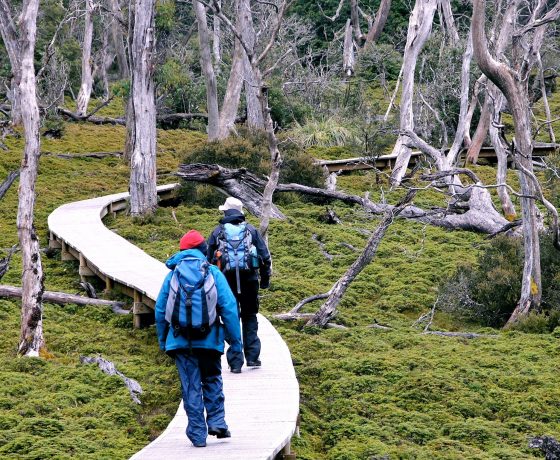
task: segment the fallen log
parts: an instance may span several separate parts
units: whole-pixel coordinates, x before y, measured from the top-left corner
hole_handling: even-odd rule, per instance
[[[0,183],[0,199],[2,199],[13,183],[20,173],[19,170],[15,170],[10,172],[7,177],[1,185]]]
[[[435,331],[424,331],[423,334],[427,334],[448,337],[456,337],[469,339],[482,338],[498,338],[500,335],[492,334],[483,334],[463,332],[457,332]]]
[[[193,164],[181,164],[176,175],[183,178],[184,180],[208,184],[216,187],[229,195],[241,200],[246,208],[254,215],[258,217],[262,216],[261,208],[262,192],[266,184],[265,180],[250,172],[245,169],[228,169],[215,164],[211,165],[195,163]],[[273,204],[271,210],[271,218],[285,219],[285,217],[277,207]]]
[[[129,391],[132,400],[137,404],[141,404],[141,402],[137,395],[144,393],[139,383],[135,380],[125,376],[123,373],[117,370],[115,364],[105,359],[101,355],[94,357],[80,356],[80,362],[83,364],[98,364],[99,368],[106,374],[111,376],[116,375],[120,377]]]
[[[109,306],[115,314],[128,314],[131,312],[122,308],[126,304],[123,302],[90,298],[88,297],[61,292],[51,291],[43,291],[43,301],[62,305],[67,304],[87,305],[96,306]],[[8,285],[0,285],[0,298],[21,298],[22,294],[22,288]]]
[[[399,217],[452,230],[458,229],[490,234],[502,231],[504,227],[511,224],[494,208],[487,190],[478,184],[463,187],[467,201],[463,202],[456,202],[445,208],[435,208],[426,210],[410,204],[400,212]],[[266,180],[244,169],[228,169],[215,164],[196,164],[181,164],[177,175],[187,180],[212,185],[247,203],[247,209],[260,218],[260,201],[262,197],[261,191],[266,184]],[[291,183],[277,185],[275,192],[295,192],[328,199],[341,201],[348,204],[356,204],[361,206],[369,213],[379,215],[392,210],[394,206],[383,203],[375,203],[369,200],[367,195],[363,197],[335,191]],[[454,174],[467,174],[474,178],[472,172],[461,169],[438,173],[435,177],[439,178]],[[425,178],[433,179],[430,175]],[[284,218],[282,214],[276,209],[279,214]]]
[[[125,118],[100,117],[91,115],[79,115],[63,107],[58,106],[57,109],[57,113],[61,115],[74,121],[83,122],[90,122],[96,124],[102,124],[121,125],[123,126],[127,124]]]
[[[102,159],[108,157],[123,157],[123,151],[115,151],[113,152],[102,152],[80,153],[69,153],[71,152],[64,153],[46,152],[42,152],[42,155],[47,156],[54,156],[65,159],[88,158]]]
[[[0,260],[0,279],[4,278],[3,277],[9,269],[9,265],[12,257],[17,251],[18,249],[18,245],[13,245],[8,251],[8,252],[7,256],[1,259]]]

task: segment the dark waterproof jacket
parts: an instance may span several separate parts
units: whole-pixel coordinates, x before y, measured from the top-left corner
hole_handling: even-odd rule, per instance
[[[176,337],[170,330],[170,326],[165,317],[165,312],[173,270],[184,257],[194,257],[204,260],[206,256],[197,249],[191,249],[178,252],[166,261],[166,266],[171,270],[164,281],[156,302],[155,313],[156,327],[160,349],[168,353],[193,348],[214,350],[224,353],[225,327],[228,333],[230,347],[236,351],[242,350],[237,302],[224,276],[216,266],[210,266],[211,273],[214,277],[218,296],[217,312],[222,321],[217,320],[212,326],[210,332],[206,338],[198,340],[192,340],[190,345],[187,339],[180,335]]]
[[[259,270],[261,279],[269,280],[271,273],[271,257],[267,246],[260,234],[255,227],[247,223],[246,228],[251,233],[252,241],[257,250],[257,254],[260,259],[260,265]],[[224,224],[229,223],[236,225],[246,221],[243,213],[232,209],[224,212],[224,216],[219,222],[221,224],[214,229],[208,240],[208,247],[207,258],[209,262],[214,263],[214,254],[219,245],[218,238]],[[258,275],[256,270],[243,274],[244,279],[251,280],[258,280]]]

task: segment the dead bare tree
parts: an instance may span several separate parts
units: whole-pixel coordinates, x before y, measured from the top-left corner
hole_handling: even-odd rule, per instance
[[[530,56],[534,49],[532,45],[525,43],[526,52],[522,52],[521,43],[526,34],[544,26],[549,21],[557,19],[560,12],[558,4],[544,15],[535,14],[522,28],[513,35],[517,38],[512,54],[514,58],[512,66],[490,54],[484,24],[486,15],[485,8],[486,0],[474,0],[472,21],[474,50],[475,58],[480,68],[502,92],[507,100],[514,121],[515,139],[513,153],[517,167],[520,171],[519,176],[522,194],[521,203],[524,243],[524,266],[520,299],[517,306],[506,325],[510,326],[533,310],[539,308],[542,293],[537,211],[535,200],[538,190],[533,178],[531,123],[527,79],[530,68]],[[515,8],[515,18],[521,1],[515,0],[509,3],[508,8]],[[535,10],[545,10],[546,2],[540,1],[542,8],[538,4]]]
[[[77,106],[77,114],[81,116],[86,115],[93,85],[92,66],[92,57],[93,25],[93,19],[94,5],[93,0],[85,0],[84,28],[82,46],[82,60],[81,69],[82,71],[80,88],[76,102]]]
[[[319,298],[325,298],[327,299],[313,316],[307,321],[306,325],[323,327],[336,315],[338,306],[343,296],[350,285],[362,270],[371,263],[375,256],[380,243],[389,227],[394,220],[404,209],[408,205],[415,195],[417,191],[410,190],[407,194],[396,206],[386,211],[381,221],[366,243],[365,247],[361,254],[345,273],[331,288],[327,293],[317,296],[312,296],[310,300],[316,300]],[[307,302],[303,301],[298,304],[301,309]]]
[[[18,60],[15,69],[17,88],[13,102],[20,112],[24,129],[25,143],[20,172],[19,199],[17,221],[18,233],[22,256],[22,290],[21,329],[18,351],[20,355],[38,357],[44,346],[43,327],[42,323],[43,272],[38,238],[34,226],[35,184],[37,175],[40,150],[40,138],[39,133],[40,121],[36,90],[34,58],[39,0],[24,0],[16,28],[11,6],[6,0],[0,0],[0,21],[2,36],[6,47]]]
[[[111,30],[112,40],[116,55],[119,71],[119,75],[121,79],[129,78],[129,64],[124,42],[124,31],[126,26],[123,14],[118,0],[110,0],[110,9],[112,17],[111,24]]]
[[[274,69],[278,65],[278,61],[266,70],[261,70],[266,58],[275,44],[286,10],[292,2],[291,0],[282,0],[279,6],[269,4],[277,10],[276,19],[269,35],[269,39],[260,52],[256,52],[256,46],[251,47],[244,39],[242,31],[223,13],[220,2],[214,0],[206,5],[213,13],[217,15],[232,32],[243,48],[251,65],[255,84],[258,89],[258,95],[264,122],[271,162],[271,169],[268,181],[265,187],[261,204],[262,213],[259,231],[266,241],[272,206],[272,197],[278,183],[282,159],[281,153],[278,147],[279,142],[276,136],[270,108],[268,104],[268,88],[264,80]],[[196,0],[201,4],[201,0]]]
[[[127,122],[133,122],[132,153],[130,165],[131,170],[130,181],[130,212],[132,216],[145,217],[153,213],[157,209],[156,172],[156,117],[153,75],[154,70],[155,32],[155,0],[136,0],[134,11],[134,25],[131,52],[132,64],[131,87],[132,117],[127,117]]]
[[[410,17],[403,62],[403,72],[402,87],[400,109],[400,127],[401,131],[414,131],[414,120],[413,116],[412,105],[414,90],[414,75],[418,56],[430,34],[432,26],[434,14],[437,6],[437,0],[416,0],[415,5]],[[395,185],[399,185],[406,172],[411,154],[411,150],[401,134],[397,140],[392,153],[397,156],[394,169],[391,175],[391,183]]]

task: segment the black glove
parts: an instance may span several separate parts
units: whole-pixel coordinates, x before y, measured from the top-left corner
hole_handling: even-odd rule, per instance
[[[260,288],[263,289],[268,289],[270,286],[270,277],[261,277],[260,282]]]

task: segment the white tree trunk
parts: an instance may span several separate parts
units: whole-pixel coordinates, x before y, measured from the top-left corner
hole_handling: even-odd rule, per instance
[[[234,125],[237,115],[244,78],[244,57],[246,54],[240,41],[235,38],[231,69],[222,106],[219,117],[218,139],[226,139],[234,130]],[[240,6],[238,1],[236,3],[237,15],[237,28],[243,30],[241,26]]]
[[[264,130],[265,126],[261,104],[259,98],[259,87],[256,81],[253,69],[245,52],[243,61],[244,71],[244,79],[245,77],[244,87],[247,111],[247,126],[251,129]],[[253,18],[251,8],[250,0],[241,0],[239,13],[241,21],[240,26],[243,39],[249,48],[254,50],[256,41],[256,35],[253,23]]]
[[[77,107],[76,111],[79,117],[87,114],[87,112],[93,84],[92,67],[92,61],[91,57],[93,34],[93,11],[94,7],[93,0],[85,0],[86,10],[84,21],[84,33],[82,47],[81,84],[77,99]]]
[[[352,33],[353,27],[350,19],[348,19],[346,23],[344,36],[343,55],[343,70],[346,76],[350,77],[354,74],[355,60],[354,46],[353,42]]]
[[[220,67],[219,64],[222,60],[221,53],[221,22],[217,14],[213,14],[213,35],[212,46],[215,64],[216,64],[216,72],[218,75]],[[221,0],[218,0],[218,4],[221,8]]]
[[[445,29],[451,46],[457,46],[460,40],[456,25],[454,19],[451,5],[450,0],[439,0],[440,4],[441,14],[443,20],[441,22],[445,25]]]
[[[121,79],[125,79],[129,77],[129,66],[127,54],[124,44],[124,37],[123,28],[124,18],[119,4],[119,0],[110,0],[110,6],[112,15],[111,30],[112,39],[116,54],[119,71],[119,76]]]
[[[387,21],[390,10],[391,4],[391,0],[381,0],[379,7],[376,13],[375,20],[372,26],[369,30],[366,37],[366,44],[373,43],[377,41],[383,30]]]
[[[495,124],[500,124],[501,118],[500,112],[504,101],[504,96],[494,84],[490,83],[490,90],[495,97],[493,106],[494,110],[493,116],[494,122],[490,123],[489,130],[490,138],[496,154],[498,162],[496,177],[498,184],[506,184],[507,180],[508,154],[507,147],[500,135],[499,130]],[[499,197],[503,213],[508,221],[513,221],[516,217],[516,211],[509,195],[506,185],[497,187],[497,192]]]
[[[527,79],[500,61],[493,58],[488,51],[488,45],[484,28],[485,14],[485,0],[473,0],[473,40],[475,57],[481,69],[494,83],[502,92],[508,101],[508,105],[513,117],[515,133],[515,161],[524,169],[531,174],[533,170],[532,157],[532,144],[529,107],[527,87]],[[520,300],[507,325],[512,325],[525,316],[533,309],[540,307],[542,292],[540,257],[540,248],[538,232],[537,210],[534,197],[536,193],[535,186],[526,174],[520,171],[519,175],[522,195],[521,206],[523,225],[524,249],[524,264]],[[513,0],[508,7],[516,10],[520,0]]]
[[[490,95],[492,84],[486,90],[486,95],[484,103],[481,109],[481,113],[479,122],[466,156],[467,163],[477,164],[479,154],[488,133],[491,122],[494,102],[497,92],[493,91]],[[492,31],[493,35],[499,30],[495,48],[495,54],[497,59],[501,59],[509,43],[514,26],[516,12],[515,1],[508,6],[504,14],[502,20],[497,24],[495,24]]]
[[[19,197],[17,225],[22,257],[22,289],[21,330],[18,354],[37,357],[44,346],[42,319],[43,274],[39,243],[34,227],[35,184],[37,175],[40,150],[40,138],[39,134],[40,120],[36,92],[34,61],[34,55],[36,36],[36,24],[39,0],[25,0],[19,22],[21,75],[19,87],[25,139],[25,144],[20,174]]]
[[[273,194],[279,181],[280,170],[282,165],[283,160],[278,145],[278,140],[275,134],[273,121],[271,117],[271,111],[268,105],[268,96],[265,92],[258,67],[254,69],[255,76],[261,90],[259,95],[262,106],[262,110],[265,121],[265,125],[271,162],[271,169],[268,181],[263,191],[262,208],[262,216],[259,227],[259,232],[268,243],[268,228],[271,214]]]
[[[0,32],[10,61],[12,76],[10,89],[8,93],[8,98],[11,104],[11,114],[12,124],[18,126],[23,123],[20,100],[19,87],[21,79],[21,71],[20,52],[18,42],[18,34],[15,27],[15,24],[11,16],[11,10],[6,0],[0,0]]]
[[[401,131],[414,131],[414,123],[412,110],[412,106],[414,90],[414,74],[419,54],[430,34],[434,16],[437,5],[437,0],[416,0],[414,8],[410,17],[407,36],[407,42],[405,47],[403,63],[403,77],[400,110],[400,127]],[[391,183],[395,185],[399,185],[406,172],[411,154],[411,150],[403,141],[402,136],[399,136],[392,153],[397,155],[394,169],[391,175]]]
[[[219,139],[219,112],[218,103],[217,84],[211,54],[210,35],[207,22],[205,6],[199,0],[194,0],[194,5],[197,19],[200,47],[200,64],[206,81],[207,97],[207,104],[208,122],[207,129],[209,142]]]
[[[156,118],[153,76],[155,60],[155,31],[154,27],[155,5],[155,0],[136,0],[134,19],[134,28],[131,54],[132,58],[132,112],[135,120],[131,162],[130,191],[130,211],[132,216],[149,216],[157,209],[156,173]]]

